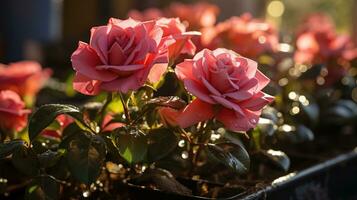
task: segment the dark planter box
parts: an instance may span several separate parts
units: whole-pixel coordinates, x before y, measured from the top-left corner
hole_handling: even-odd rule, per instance
[[[221,199],[232,199],[255,200],[265,199],[270,200],[282,199],[297,200],[303,200],[307,199],[311,200],[344,199],[357,199],[357,147],[354,151],[344,154],[296,173],[291,173],[277,179],[269,186],[252,194],[244,194],[244,192],[237,195]],[[131,186],[129,189],[130,196],[134,199],[144,199],[149,197],[155,199],[164,199],[179,200],[190,199],[194,200],[211,199],[203,197],[179,195],[155,190],[143,188],[136,186]],[[198,182],[185,180],[187,181],[179,181],[193,189]]]
[[[313,200],[324,199],[357,199],[357,147],[354,151],[339,156],[299,172],[295,174],[291,174],[280,178],[281,182],[277,181],[273,182],[272,185],[262,190],[243,198],[244,200],[273,199],[284,199],[295,200],[309,199]]]

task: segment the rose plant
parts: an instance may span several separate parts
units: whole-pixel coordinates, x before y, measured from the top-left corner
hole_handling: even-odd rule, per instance
[[[41,106],[31,115],[28,128],[28,140],[17,140],[9,141],[5,138],[0,150],[3,158],[11,154],[16,169],[30,177],[28,196],[37,196],[41,190],[46,196],[58,195],[59,190],[70,191],[81,195],[81,191],[63,184],[73,179],[79,182],[72,182],[82,188],[81,184],[92,185],[101,182],[108,184],[113,181],[132,181],[136,177],[145,175],[157,165],[162,165],[161,160],[171,154],[180,156],[190,164],[182,173],[197,174],[197,165],[202,156],[210,156],[238,173],[246,173],[249,168],[249,157],[243,144],[226,139],[215,142],[211,139],[212,131],[221,129],[238,136],[245,136],[241,133],[256,127],[262,108],[272,101],[273,97],[261,91],[270,81],[258,70],[256,62],[227,49],[203,50],[195,55],[193,59],[187,59],[176,65],[174,71],[181,86],[174,92],[179,96],[157,96],[158,81],[165,81],[164,74],[172,74],[177,59],[181,54],[194,55],[196,48],[190,38],[200,36],[200,32],[186,32],[186,26],[177,18],[160,18],[149,21],[137,21],[130,18],[125,20],[111,18],[107,25],[92,28],[90,43],[80,42],[71,59],[73,68],[76,72],[73,82],[73,89],[85,95],[106,94],[107,99],[103,102],[85,104],[82,108],[66,104],[48,104]],[[19,97],[13,92],[4,90],[1,94],[1,118],[14,116],[14,120],[1,125],[2,129],[19,131],[25,124],[28,113]],[[125,166],[128,170],[116,178],[103,179],[103,175],[111,177],[115,170],[114,163]],[[57,192],[49,191],[44,182],[53,186]],[[114,114],[109,108],[114,106],[118,106]],[[64,170],[64,174],[58,174],[57,168]],[[185,188],[170,177],[179,187]],[[180,140],[181,147],[181,151],[177,145]],[[147,176],[155,176],[153,172]]]
[[[351,126],[357,117],[357,107],[351,94],[356,85],[352,64],[355,60],[355,48],[347,37],[336,34],[333,24],[329,19],[319,14],[307,19],[297,31],[296,52],[292,52],[293,44],[279,44],[277,30],[270,24],[247,14],[229,19],[215,25],[218,8],[204,2],[192,5],[174,4],[163,11],[152,9],[141,12],[132,10],[128,19],[109,18],[107,25],[92,27],[89,42],[80,42],[70,58],[75,75],[71,86],[87,101],[70,104],[46,104],[32,110],[24,102],[30,95],[34,99],[51,72],[34,62],[21,62],[0,67],[0,166],[0,194],[12,195],[25,187],[22,197],[40,199],[77,199],[89,197],[99,199],[131,198],[131,190],[150,189],[188,196],[195,194],[193,189],[182,183],[199,179],[201,186],[196,194],[207,197],[218,198],[240,192],[242,183],[249,185],[256,184],[255,180],[273,180],[280,174],[289,170],[290,164],[289,156],[301,158],[308,149],[318,149],[320,144],[312,142],[315,137],[321,137],[320,131],[335,125],[343,131],[354,130]],[[338,66],[344,69],[340,77],[328,66]],[[12,177],[7,171],[14,172],[20,176]],[[321,22],[323,31],[314,27]],[[328,75],[336,79],[330,82],[326,79]]]

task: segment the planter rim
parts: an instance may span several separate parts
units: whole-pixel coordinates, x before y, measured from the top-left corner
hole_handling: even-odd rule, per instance
[[[340,165],[341,165],[352,159],[357,159],[357,147],[351,151],[347,153],[342,154],[330,159],[318,164],[312,166],[300,171],[292,172],[288,174],[275,179],[271,184],[263,189],[244,197],[243,200],[253,200],[259,198],[257,197],[265,196],[265,194],[273,192],[284,187],[287,187],[287,185],[293,184],[303,179],[308,176],[312,176],[319,173],[320,171],[324,170],[328,170]]]

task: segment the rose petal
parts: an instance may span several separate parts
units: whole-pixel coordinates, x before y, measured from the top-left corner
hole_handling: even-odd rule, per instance
[[[239,103],[239,105],[243,108],[253,111],[258,111],[262,109],[265,106],[270,103],[274,100],[274,97],[270,95],[266,94],[262,92],[259,92],[251,98],[242,102]]]
[[[126,57],[123,50],[117,42],[115,42],[110,49],[108,53],[109,60],[109,64],[112,65],[119,65],[123,64],[126,58]],[[98,70],[98,67],[97,68]]]
[[[187,90],[195,96],[204,101],[208,103],[214,104],[215,103],[209,95],[209,93],[206,88],[205,88],[201,85],[195,81],[194,81],[190,79],[184,79],[183,81],[185,86]]]
[[[116,78],[118,76],[114,73],[108,72],[109,71],[104,71],[96,70],[96,66],[102,64],[100,60],[95,52],[88,44],[81,42],[80,42],[78,47],[77,49],[72,55],[71,59],[73,67],[76,71],[84,75],[89,78],[97,80],[106,81],[110,81]]]
[[[233,131],[247,131],[250,129],[255,127],[261,113],[259,112],[254,112],[244,111],[244,116],[237,115],[233,110],[226,109],[222,109],[218,115],[216,116],[217,120],[218,120],[223,123],[226,128]]]
[[[96,80],[93,80],[80,73],[77,72],[75,75],[73,82],[73,88],[77,91],[83,94],[88,95],[97,95],[100,91],[100,86],[101,82]]]
[[[194,99],[191,103],[187,105],[179,116],[178,115],[177,121],[180,127],[185,128],[186,128],[195,124],[199,122],[208,120],[214,117],[214,114],[212,105],[204,102],[198,99]]]
[[[154,83],[158,82],[166,71],[168,66],[168,63],[156,63],[158,64],[154,64],[150,71],[149,76],[148,74],[148,78],[149,82]]]

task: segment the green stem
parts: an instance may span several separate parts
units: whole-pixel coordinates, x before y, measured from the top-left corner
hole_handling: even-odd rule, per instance
[[[99,113],[101,115],[99,123],[99,126],[101,126],[104,120],[106,112],[106,110],[108,106],[112,100],[113,99],[113,95],[112,93],[108,93],[106,100],[104,104]]]
[[[131,120],[129,112],[128,105],[129,101],[125,101],[122,94],[120,93],[119,92],[120,99],[123,106],[124,112],[127,122],[127,124],[131,124]]]

